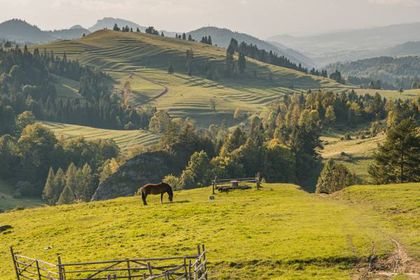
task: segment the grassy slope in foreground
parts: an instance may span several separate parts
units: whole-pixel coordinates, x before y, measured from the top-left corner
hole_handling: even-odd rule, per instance
[[[11,233],[0,235],[0,274],[4,280],[14,279],[9,255],[8,246],[12,245],[22,253],[47,260],[53,260],[60,251],[64,260],[69,261],[174,255],[194,252],[196,243],[204,243],[208,247],[212,278],[217,279],[314,279],[348,279],[354,263],[370,254],[371,243],[375,242],[378,255],[387,254],[393,250],[389,235],[394,234],[394,227],[389,226],[393,221],[388,222],[379,212],[374,212],[362,203],[356,207],[347,201],[352,198],[358,199],[360,187],[352,188],[342,196],[343,200],[317,196],[303,192],[293,185],[275,184],[266,184],[263,190],[238,191],[227,194],[218,194],[215,201],[208,201],[209,188],[175,192],[175,203],[160,205],[157,197],[150,197],[150,207],[142,206],[138,197],[123,198],[106,201],[55,207],[47,207],[0,214],[1,224],[9,224],[14,227]],[[414,209],[417,205],[408,197],[419,197],[419,184],[393,186],[393,192],[381,198],[385,206],[398,201],[405,202]],[[408,232],[418,231],[418,225],[410,220],[401,220],[400,226]],[[377,190],[373,186],[361,188],[372,190]],[[375,204],[381,204],[381,200],[375,200]],[[47,246],[52,246],[52,250],[45,250]]]

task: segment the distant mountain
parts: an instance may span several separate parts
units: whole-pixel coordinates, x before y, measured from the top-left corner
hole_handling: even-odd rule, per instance
[[[200,41],[203,36],[211,36],[213,44],[215,44],[221,47],[227,47],[229,44],[232,38],[236,39],[239,43],[244,42],[255,45],[260,49],[264,49],[268,51],[272,51],[278,55],[282,55],[288,58],[295,63],[300,63],[307,67],[313,67],[314,65],[313,61],[309,58],[298,52],[290,49],[279,43],[273,44],[244,33],[234,32],[230,30],[225,28],[211,27],[204,27],[187,33],[187,35],[191,35],[194,40]]]
[[[17,19],[13,19],[0,23],[0,39],[13,41],[19,43],[40,43],[52,41],[55,39],[52,34],[50,34],[41,30],[35,25],[31,25],[25,21]]]
[[[411,41],[403,44],[398,45],[391,48],[389,48],[384,51],[384,55],[392,56],[396,57],[407,56],[420,56],[420,41]]]
[[[56,39],[65,40],[69,40],[73,39],[80,38],[84,35],[83,34],[87,35],[91,33],[89,30],[82,28],[75,28],[71,27],[73,28],[61,30],[47,31]]]
[[[50,42],[55,40],[72,39],[79,38],[83,36],[83,34],[90,34],[89,30],[85,29],[80,26],[75,26],[69,29],[58,30],[50,31],[43,31],[36,26],[35,25],[31,25],[25,21],[17,19],[13,19],[8,21],[7,21],[0,24],[0,39],[5,40],[13,41],[19,43],[31,43],[36,44]]]
[[[123,27],[127,26],[135,31],[138,27],[139,28],[141,32],[146,32],[145,31],[147,27],[143,26],[131,21],[119,18],[107,17],[104,18],[99,20],[91,27],[89,29],[90,32],[94,32],[99,30],[106,29],[112,30],[115,24],[117,24],[120,28]],[[159,30],[159,32],[164,32],[165,35],[171,37],[175,37],[176,32],[167,31],[163,30]]]
[[[375,56],[379,52],[410,41],[420,41],[420,23],[401,24],[382,27],[336,32],[310,36],[302,37],[295,37],[287,35],[279,35],[271,37],[267,40],[279,42],[299,51],[312,58],[316,63],[325,65],[333,62],[354,60],[362,58]]]
[[[89,28],[88,27],[89,31],[93,32],[104,29],[108,29],[112,30],[116,23],[119,27],[123,27],[127,26],[134,29],[135,31],[138,27],[143,33],[145,31],[146,27],[130,21],[123,19],[110,17],[106,17],[102,19],[101,19],[96,22],[96,24]]]

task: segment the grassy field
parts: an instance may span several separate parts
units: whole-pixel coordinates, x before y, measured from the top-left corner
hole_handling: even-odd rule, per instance
[[[0,235],[0,274],[4,280],[14,279],[8,248],[11,244],[21,253],[51,261],[56,260],[56,253],[60,252],[64,261],[73,261],[135,257],[147,257],[185,254],[194,252],[196,243],[205,243],[209,253],[211,279],[349,279],[356,264],[365,263],[365,258],[370,255],[373,242],[378,256],[390,255],[394,248],[390,238],[396,238],[418,258],[415,248],[419,241],[419,222],[414,220],[419,213],[420,184],[399,185],[378,187],[374,186],[352,187],[336,197],[323,197],[303,192],[293,185],[277,184],[266,184],[262,190],[237,191],[226,194],[218,194],[213,202],[208,200],[209,188],[175,192],[175,203],[160,205],[157,197],[150,197],[149,207],[142,206],[138,197],[119,198],[114,200],[55,207],[46,207],[0,214],[0,222],[14,227],[9,233]],[[401,212],[392,209],[401,206]]]
[[[230,80],[217,78],[209,81],[203,67],[205,63],[213,64],[214,69],[224,69],[225,50],[214,46],[145,34],[117,32],[102,30],[78,40],[56,42],[38,47],[53,50],[55,54],[60,55],[66,52],[67,56],[82,63],[98,67],[110,74],[116,80],[116,90],[122,91],[126,81],[130,82],[132,93],[129,98],[130,103],[136,106],[155,106],[159,109],[166,110],[173,116],[194,118],[200,126],[207,126],[213,122],[220,122],[224,120],[231,123],[233,111],[237,108],[250,113],[260,111],[264,106],[286,94],[322,88],[337,91],[341,91],[348,88],[331,80],[307,74],[286,68],[266,64],[249,58],[245,78]],[[185,52],[190,49],[194,51],[193,77],[187,76],[185,64]],[[173,65],[175,69],[175,74],[171,75],[166,72],[169,64]],[[210,100],[214,100],[216,104],[216,113],[211,109]],[[161,96],[166,87],[167,92]]]
[[[24,208],[28,207],[32,207],[41,205],[42,203],[40,199],[22,198],[14,198],[13,195],[14,186],[13,186],[6,182],[2,180],[0,180],[0,208],[1,210],[5,210],[17,207],[24,207]],[[0,218],[0,225],[1,223],[1,216]]]
[[[142,147],[149,147],[157,143],[159,139],[159,136],[148,131],[144,130],[118,130],[102,129],[84,126],[51,122],[40,122],[46,127],[52,130],[57,137],[72,138],[84,136],[83,137],[88,140],[110,139],[115,141],[123,153],[129,151],[130,149]]]
[[[324,160],[332,159],[343,164],[365,181],[369,181],[368,167],[372,163],[373,157],[373,153],[377,148],[378,144],[382,143],[385,138],[385,134],[381,133],[374,137],[363,139],[342,140],[343,134],[338,133],[320,137],[324,144],[324,148],[319,152]]]

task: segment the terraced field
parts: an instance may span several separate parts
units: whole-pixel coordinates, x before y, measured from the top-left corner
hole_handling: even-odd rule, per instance
[[[49,122],[40,122],[45,126],[53,131],[55,135],[59,137],[62,136],[65,138],[74,138],[83,136],[86,140],[109,139],[114,140],[120,148],[122,152],[126,152],[133,148],[146,147],[150,147],[158,142],[159,136],[148,131],[142,130],[117,130],[101,129],[77,125]]]
[[[194,119],[202,126],[206,126],[214,120],[232,122],[232,114],[236,108],[252,113],[259,111],[266,105],[277,99],[284,94],[306,91],[312,89],[327,88],[334,91],[340,91],[348,88],[331,80],[305,74],[291,69],[270,65],[248,58],[246,74],[242,79],[224,80],[217,78],[213,80],[209,80],[204,69],[205,64],[211,65],[216,69],[224,69],[225,49],[198,43],[144,34],[115,32],[107,30],[102,30],[78,40],[68,41],[61,41],[38,47],[54,51],[56,55],[61,55],[65,52],[68,57],[78,60],[82,63],[98,67],[110,74],[117,81],[116,90],[123,91],[128,80],[132,91],[127,98],[129,103],[136,106],[155,106],[159,109],[166,110],[174,117],[189,117]],[[193,72],[192,78],[186,74],[186,66],[185,52],[190,49],[194,51]],[[174,66],[175,74],[171,75],[166,72],[169,64]],[[216,112],[211,109],[210,100],[214,100],[216,104]]]

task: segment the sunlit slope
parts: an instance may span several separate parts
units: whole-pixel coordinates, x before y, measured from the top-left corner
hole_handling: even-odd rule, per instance
[[[334,91],[341,91],[347,88],[329,79],[314,76],[286,68],[267,64],[248,58],[246,72],[241,79],[222,79],[225,66],[225,49],[203,44],[141,33],[117,32],[106,30],[102,30],[78,40],[68,41],[60,41],[38,47],[42,49],[52,50],[57,55],[67,54],[70,58],[79,60],[81,63],[96,66],[106,71],[120,83],[116,85],[117,90],[122,91],[128,80],[131,86],[130,103],[139,106],[151,105],[169,111],[173,116],[191,117],[205,125],[211,122],[212,118],[218,120],[231,118],[232,112],[237,108],[247,112],[255,112],[285,94],[304,91],[311,89],[327,88]],[[186,70],[186,50],[193,50],[194,55],[192,77],[188,76]],[[171,75],[166,72],[170,63],[175,68],[175,74]],[[208,67],[212,69],[213,79],[208,79]],[[210,100],[214,100],[216,104],[216,113],[212,108]]]
[[[149,147],[157,143],[159,139],[159,135],[150,132],[145,130],[119,130],[103,129],[84,126],[51,122],[44,122],[41,124],[52,130],[57,137],[63,136],[66,139],[81,137],[83,137],[87,140],[92,140],[107,139],[114,140],[121,150],[122,152],[126,152],[132,149],[144,147],[144,148]]]
[[[355,265],[366,264],[366,257],[370,255],[373,243],[378,256],[385,256],[394,250],[391,238],[397,239],[404,245],[416,244],[415,234],[419,229],[418,222],[413,224],[413,217],[418,211],[419,205],[413,197],[419,197],[419,184],[393,186],[392,192],[384,192],[387,187],[368,186],[351,188],[341,196],[335,198],[318,196],[301,191],[296,186],[281,184],[265,184],[262,190],[235,191],[228,194],[217,194],[214,201],[209,200],[210,188],[175,192],[175,203],[160,205],[158,197],[149,197],[149,206],[143,206],[138,197],[56,207],[47,207],[0,214],[0,222],[14,227],[8,234],[0,234],[0,274],[4,280],[14,279],[8,248],[11,244],[21,253],[53,261],[59,251],[64,261],[108,259],[131,257],[147,257],[183,254],[193,252],[197,243],[205,243],[209,251],[210,273],[213,279],[349,279]],[[403,206],[404,212],[397,213],[398,217],[387,210],[389,206],[396,203]],[[366,201],[366,191],[371,193]],[[372,204],[372,197],[377,197]],[[377,211],[377,207],[384,210]]]

